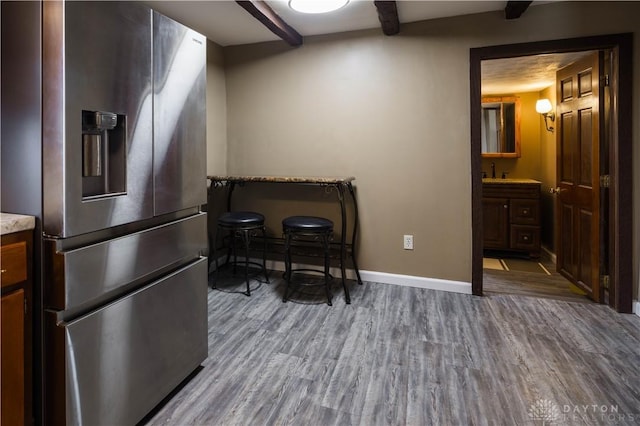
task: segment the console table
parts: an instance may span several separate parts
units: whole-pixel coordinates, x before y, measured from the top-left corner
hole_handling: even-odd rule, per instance
[[[294,184],[315,185],[326,188],[330,191],[335,190],[340,204],[341,220],[340,259],[341,277],[347,303],[350,303],[350,297],[348,289],[345,282],[346,278],[345,263],[347,256],[347,251],[349,251],[350,255],[357,278],[358,284],[362,284],[362,282],[357,264],[355,246],[358,228],[358,209],[357,202],[352,183],[356,177],[313,177],[299,176],[295,177],[289,176],[207,176],[211,183],[211,188],[222,186],[228,187],[227,204],[227,210],[231,210],[231,202],[233,193],[236,186],[242,186],[246,184],[255,182],[281,184]],[[353,229],[350,243],[347,242],[347,216],[345,202],[345,189],[350,195],[354,206],[353,223]]]

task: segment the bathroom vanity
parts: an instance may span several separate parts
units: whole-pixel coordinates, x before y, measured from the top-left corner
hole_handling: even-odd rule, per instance
[[[483,183],[483,196],[482,200],[483,216],[483,249],[490,250],[510,251],[525,253],[532,257],[536,258],[540,256],[540,182],[532,179],[512,179],[484,178]]]

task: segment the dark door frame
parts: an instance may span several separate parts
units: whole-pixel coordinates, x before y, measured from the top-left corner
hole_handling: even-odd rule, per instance
[[[633,200],[632,187],[632,43],[633,33],[619,34],[576,38],[474,48],[470,49],[470,101],[471,135],[472,231],[472,291],[474,295],[482,295],[483,281],[482,210],[481,121],[481,61],[485,60],[543,54],[592,50],[613,49],[617,50],[617,90],[613,96],[618,98],[613,113],[617,118],[617,123],[613,123],[615,136],[611,141],[609,149],[609,173],[611,177],[611,185],[609,191],[609,254],[610,296],[609,305],[619,312],[632,313],[632,229],[633,222],[632,215]]]

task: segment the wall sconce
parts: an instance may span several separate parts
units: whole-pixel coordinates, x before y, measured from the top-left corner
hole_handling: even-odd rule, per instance
[[[554,128],[549,126],[547,119],[550,119],[552,122],[555,121],[555,114],[552,110],[552,105],[549,99],[539,99],[536,103],[536,112],[542,114],[545,120],[546,130],[550,132],[554,132]]]

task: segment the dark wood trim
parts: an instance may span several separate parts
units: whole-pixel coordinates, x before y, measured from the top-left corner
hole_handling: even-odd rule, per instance
[[[612,253],[610,257],[611,279],[615,289],[614,296],[610,303],[618,312],[632,313],[633,283],[632,261],[633,245],[632,235],[633,223],[633,193],[632,184],[633,180],[632,133],[632,96],[633,90],[632,83],[633,79],[632,48],[633,38],[632,34],[621,34],[617,43],[618,51],[618,80],[617,103],[618,108],[617,139],[612,141],[611,172],[613,179],[613,186],[610,195],[614,209],[609,215],[615,215],[616,219],[610,231]]]
[[[527,9],[532,2],[533,1],[508,1],[504,11],[505,11],[505,19],[509,20],[516,19],[520,18],[521,16]]]
[[[621,313],[632,313],[633,282],[632,277],[632,236],[629,230],[633,229],[632,206],[632,175],[633,171],[632,154],[632,33],[607,35],[494,46],[470,49],[471,155],[472,190],[472,286],[473,294],[482,295],[482,218],[481,199],[482,195],[481,174],[481,127],[480,116],[481,94],[481,77],[480,66],[482,60],[524,56],[549,53],[556,53],[589,50],[618,49],[618,122],[613,124],[616,128],[618,137],[612,141],[610,164],[610,171],[612,175],[612,186],[610,190],[611,205],[615,206],[610,213],[609,227],[612,255],[609,256],[611,283],[614,289],[614,296],[608,304]]]
[[[472,204],[472,293],[479,296],[483,295],[482,281],[483,273],[483,242],[482,191],[482,173],[481,138],[481,58],[478,49],[471,49],[470,68],[471,79],[470,92],[471,106],[470,110],[471,124],[471,164],[472,178],[471,182]]]
[[[617,110],[612,107],[612,94],[617,92],[617,79],[611,79],[608,89],[604,84],[599,84],[599,108],[601,112],[601,119],[599,125],[599,165],[600,175],[610,175],[611,140],[617,137],[612,130],[612,123],[618,123]],[[599,213],[600,219],[599,228],[600,242],[598,258],[603,274],[609,275],[609,255],[612,251],[607,225],[611,222],[609,218],[610,211],[613,211],[614,207],[611,203],[608,190],[599,189],[599,194],[601,202],[599,206]],[[612,69],[612,63],[617,61],[617,51],[613,49],[601,50],[598,54],[600,82],[604,76],[617,76],[617,67]],[[602,303],[610,303],[615,294],[615,287],[605,288],[604,283],[600,283],[600,295]]]
[[[375,0],[374,3],[377,9],[379,19],[384,34],[388,36],[398,34],[400,30],[400,26],[396,1],[387,1]]]
[[[236,2],[267,28],[290,45],[296,47],[303,44],[303,37],[293,28],[289,25],[272,10],[265,1],[259,0],[238,0]]]

